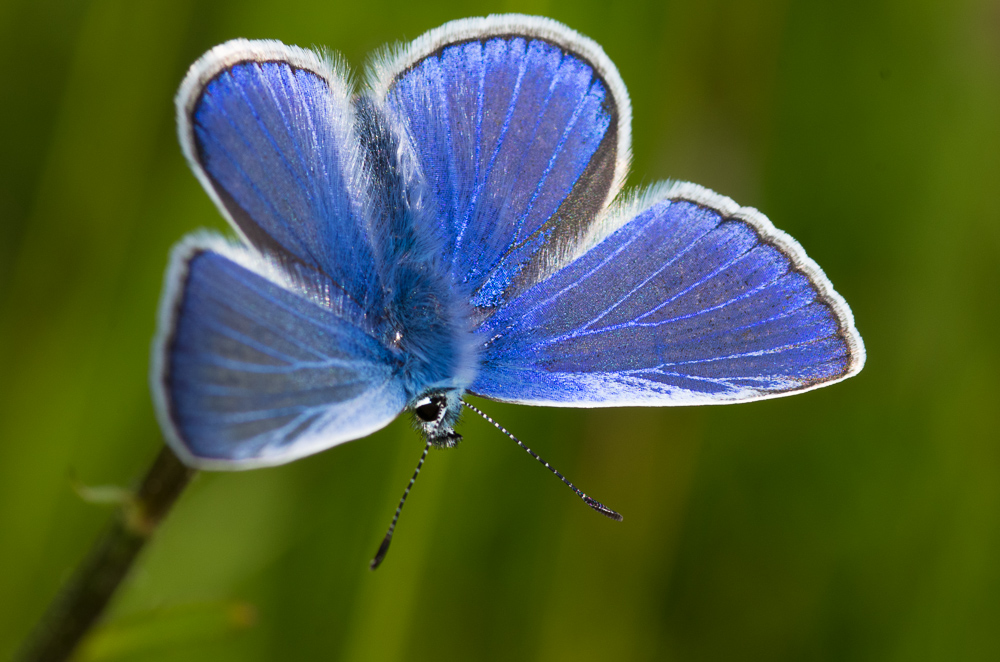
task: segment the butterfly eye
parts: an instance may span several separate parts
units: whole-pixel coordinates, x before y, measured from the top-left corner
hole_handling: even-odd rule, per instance
[[[418,418],[425,422],[432,422],[437,421],[440,416],[442,409],[442,403],[436,400],[427,399],[420,404],[416,406],[414,411]]]

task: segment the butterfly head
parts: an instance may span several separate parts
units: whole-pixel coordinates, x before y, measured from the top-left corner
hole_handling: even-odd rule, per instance
[[[450,448],[456,446],[462,438],[454,429],[462,409],[461,392],[456,389],[426,393],[417,399],[411,406],[415,427],[420,430],[431,445],[438,448]]]

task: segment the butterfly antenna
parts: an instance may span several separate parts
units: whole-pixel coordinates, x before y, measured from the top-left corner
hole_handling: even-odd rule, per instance
[[[413,475],[404,491],[387,532],[375,556],[370,563],[370,570],[375,570],[382,562],[389,548],[395,528],[404,504],[420,472],[426,458],[432,443],[428,441],[417,464]]]
[[[559,478],[565,484],[572,490],[588,505],[595,510],[616,521],[623,521],[622,515],[606,506],[584,493],[574,485],[557,470],[539,456],[505,428],[477,407],[463,400],[464,405],[482,417],[507,436]]]

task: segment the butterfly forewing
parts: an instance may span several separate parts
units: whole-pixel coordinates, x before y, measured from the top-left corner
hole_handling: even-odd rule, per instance
[[[336,303],[337,291],[324,288],[321,280],[294,282],[247,250],[231,247],[218,238],[189,239],[175,250],[171,273],[176,290],[164,302],[161,324],[170,331],[158,339],[154,357],[154,387],[162,423],[176,451],[198,467],[237,468],[279,464],[373,432],[390,422],[407,404],[396,357],[359,325],[357,311],[344,310],[353,305],[348,299]]]
[[[583,256],[501,308],[477,330],[485,346],[480,374],[471,390],[483,396],[517,402],[571,406],[707,404],[758,399],[804,390],[849,377],[860,369],[865,356],[849,310],[823,274],[790,237],[774,229],[765,217],[694,185],[679,185],[662,195]]]

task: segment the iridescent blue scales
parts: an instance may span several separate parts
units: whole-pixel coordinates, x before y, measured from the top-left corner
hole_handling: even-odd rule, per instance
[[[363,89],[351,89],[339,65],[314,53],[274,42],[231,41],[210,51],[192,67],[177,96],[180,141],[194,172],[241,239],[234,242],[205,232],[188,237],[175,248],[166,279],[153,355],[152,386],[161,423],[173,449],[194,467],[231,469],[279,464],[373,432],[409,409],[432,445],[451,446],[465,393],[509,402],[578,407],[733,403],[792,394],[845,379],[863,368],[864,348],[847,305],[797,243],[757,212],[693,184],[666,183],[622,195],[630,153],[630,105],[617,71],[598,45],[552,20],[512,15],[452,22],[380,57]]]

